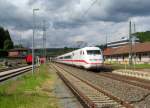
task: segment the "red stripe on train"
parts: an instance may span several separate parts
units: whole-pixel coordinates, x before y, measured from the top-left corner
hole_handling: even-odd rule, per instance
[[[59,60],[61,61],[74,62],[83,62],[87,64],[103,64],[101,63],[88,63],[87,61],[83,60]]]

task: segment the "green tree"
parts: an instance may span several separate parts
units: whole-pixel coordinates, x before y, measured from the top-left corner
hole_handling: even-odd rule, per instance
[[[6,30],[5,33],[5,37],[4,38],[5,40],[8,39],[12,41],[8,30]]]
[[[96,47],[98,47],[102,50],[106,49],[107,47],[107,45],[105,44],[101,44],[103,45],[96,45]]]
[[[140,41],[142,42],[146,42],[150,41],[150,31],[145,31],[147,32],[139,32],[135,33],[136,37],[139,38]]]
[[[2,27],[0,27],[0,49],[5,49],[6,50],[12,48],[13,48],[13,42],[11,38],[8,30],[6,30]]]
[[[14,48],[23,48],[25,47],[21,44],[17,45],[14,45]]]
[[[4,49],[6,50],[14,48],[13,47],[13,42],[10,40],[8,39],[4,41]]]
[[[5,31],[1,26],[0,29],[0,49],[3,49],[4,45],[5,37],[4,39],[5,35]]]

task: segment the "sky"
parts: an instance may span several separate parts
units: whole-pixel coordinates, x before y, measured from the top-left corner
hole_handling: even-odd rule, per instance
[[[47,48],[70,47],[74,47],[78,46],[78,42],[81,41],[85,42],[88,45],[98,45],[105,44],[107,39],[107,42],[113,42],[111,41],[121,40],[122,37],[129,37],[129,20],[136,24],[136,32],[146,31],[150,30],[150,0],[0,0],[0,25],[9,30],[11,37],[15,44],[22,44],[27,47],[32,47],[33,25],[33,9],[39,8],[39,11],[35,11],[35,24],[36,28],[35,37],[35,46],[38,48],[42,47],[43,25],[44,19],[46,23],[45,25],[46,29],[46,46]]]

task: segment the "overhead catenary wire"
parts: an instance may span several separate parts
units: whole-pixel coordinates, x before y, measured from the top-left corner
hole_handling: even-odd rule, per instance
[[[75,19],[77,20],[81,20],[82,19],[83,20],[85,16],[90,10],[99,0],[94,0],[88,8],[80,15],[78,15],[79,17]],[[85,24],[87,23],[81,22],[76,22],[76,25]],[[72,18],[72,10],[70,15],[71,15]],[[70,9],[69,8],[69,10],[70,10]],[[89,25],[89,22],[88,23]]]
[[[92,2],[92,3],[87,9],[81,16],[81,18],[85,16],[89,11],[97,2],[99,0],[96,0]]]

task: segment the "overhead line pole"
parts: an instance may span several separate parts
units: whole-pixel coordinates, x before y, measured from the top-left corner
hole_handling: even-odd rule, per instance
[[[43,20],[43,57],[47,58],[46,57],[46,22],[47,21]],[[46,62],[46,61],[45,60],[45,62]]]
[[[134,44],[133,49],[133,53],[134,63],[134,67],[135,69],[136,59],[136,54],[135,50],[136,44],[136,36],[134,37],[133,46]],[[134,35],[136,35],[136,26],[134,21]]]
[[[136,26],[134,21],[134,33],[136,33]]]
[[[132,28],[131,21],[129,23],[129,64],[132,65],[132,34],[131,31],[132,33]]]
[[[108,34],[106,34],[106,48],[107,46],[108,38]]]
[[[35,30],[35,11],[38,11],[40,9],[33,9],[33,31],[32,44],[32,76],[34,73],[34,42]]]

